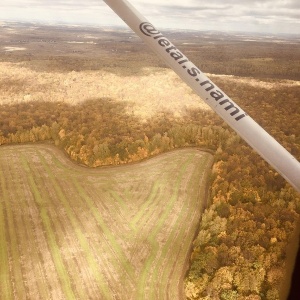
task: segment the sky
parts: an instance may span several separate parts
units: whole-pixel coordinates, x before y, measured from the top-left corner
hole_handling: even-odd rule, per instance
[[[213,30],[229,32],[233,31],[238,32],[254,32],[274,34],[290,33],[295,34],[300,34],[300,0],[211,0],[207,1],[195,0],[130,0],[130,3],[154,25],[159,29],[180,29]],[[48,23],[58,23],[96,25],[96,26],[125,25],[102,0],[0,0],[0,21],[24,21]]]

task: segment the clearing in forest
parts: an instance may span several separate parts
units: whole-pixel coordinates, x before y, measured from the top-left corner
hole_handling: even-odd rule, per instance
[[[183,299],[183,278],[186,270],[191,244],[197,229],[203,204],[208,170],[211,166],[212,155],[193,149],[185,149],[173,151],[139,163],[124,166],[93,169],[78,166],[65,157],[59,150],[50,145],[17,145],[0,147],[0,299],[165,299]]]

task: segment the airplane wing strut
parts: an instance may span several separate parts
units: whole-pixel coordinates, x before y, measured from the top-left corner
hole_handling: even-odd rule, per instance
[[[143,41],[175,71],[215,112],[221,117],[254,149],[275,169],[300,193],[300,163],[282,146],[259,125],[240,107],[215,84],[198,68],[168,39],[144,17],[126,0],[103,0],[112,8]]]

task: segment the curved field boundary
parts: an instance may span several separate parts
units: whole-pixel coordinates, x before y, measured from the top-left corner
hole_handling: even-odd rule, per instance
[[[10,146],[0,147],[0,258],[1,262],[0,299],[133,299],[184,299],[183,288],[183,276],[185,272],[190,249],[199,221],[203,204],[206,180],[212,160],[211,154],[194,149],[184,149],[170,152],[136,164],[99,169],[90,169],[78,166],[67,159],[59,150],[52,145],[34,145]]]

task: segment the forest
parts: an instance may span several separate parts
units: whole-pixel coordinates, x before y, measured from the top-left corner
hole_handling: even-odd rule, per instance
[[[146,120],[124,112],[127,103],[108,98],[90,99],[74,106],[62,102],[52,103],[47,102],[21,103],[14,105],[2,105],[0,112],[0,145],[8,144],[49,141],[59,147],[73,160],[81,164],[91,167],[122,164],[141,160],[157,154],[181,147],[199,147],[211,151],[216,155],[211,177],[210,198],[211,205],[204,212],[200,226],[200,231],[194,243],[190,269],[186,278],[186,294],[188,299],[278,299],[287,269],[287,246],[292,239],[299,219],[300,207],[300,197],[291,186],[233,132],[222,120],[209,110],[187,109],[183,117],[176,117],[170,112],[165,111]],[[300,112],[298,104],[299,86],[289,88],[288,91],[278,88],[277,90],[257,89],[248,85],[238,86],[227,84],[225,89],[249,114],[293,154],[296,158],[300,159]],[[222,89],[223,82],[217,82]],[[265,111],[258,111],[262,106]]]

